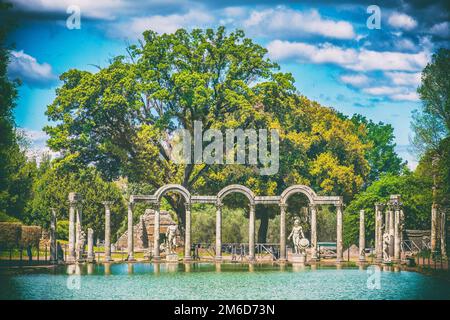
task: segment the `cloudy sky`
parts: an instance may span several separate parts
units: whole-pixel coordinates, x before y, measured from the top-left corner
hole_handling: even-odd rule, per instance
[[[300,92],[326,106],[332,107],[348,115],[359,113],[373,120],[392,124],[395,129],[397,152],[414,167],[417,162],[408,151],[409,145],[411,111],[421,106],[415,89],[420,82],[420,72],[430,59],[433,52],[440,47],[449,47],[450,31],[450,2],[446,1],[345,1],[283,1],[236,1],[163,0],[145,1],[117,0],[12,0],[14,7],[12,14],[16,17],[17,27],[9,39],[15,46],[8,71],[11,78],[20,78],[23,83],[19,90],[20,97],[16,111],[16,123],[28,133],[37,148],[44,148],[46,139],[41,129],[48,122],[44,112],[55,96],[55,90],[60,84],[58,76],[71,67],[95,72],[98,66],[106,66],[111,57],[126,53],[125,48],[138,40],[143,30],[150,29],[162,33],[174,32],[177,28],[214,27],[224,25],[230,30],[238,28],[268,49],[269,57],[280,63],[282,70],[293,74]],[[379,6],[381,17],[380,28],[368,28],[367,21],[373,12],[370,7],[373,3]],[[80,28],[67,28],[74,23],[72,13],[80,10]]]

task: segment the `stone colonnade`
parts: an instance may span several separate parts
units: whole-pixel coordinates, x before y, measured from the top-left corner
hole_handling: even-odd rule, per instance
[[[279,196],[255,196],[251,190],[244,186],[240,185],[231,185],[224,188],[215,196],[192,196],[188,190],[180,185],[173,184],[163,186],[156,191],[154,195],[134,195],[130,197],[128,211],[128,256],[129,258],[134,256],[132,211],[134,203],[138,201],[143,201],[148,202],[153,205],[154,211],[154,229],[153,260],[160,260],[159,244],[160,222],[160,203],[163,196],[169,192],[175,192],[181,195],[184,199],[186,207],[185,214],[185,227],[184,260],[188,261],[192,259],[190,254],[191,244],[191,204],[196,203],[203,203],[214,204],[216,207],[216,212],[215,261],[222,261],[222,217],[223,199],[228,195],[232,193],[239,193],[244,195],[248,199],[249,205],[249,227],[248,260],[255,261],[255,207],[258,203],[267,205],[271,204],[278,205],[280,209],[280,254],[279,261],[287,261],[286,242],[286,215],[287,201],[291,195],[298,193],[304,194],[308,199],[310,204],[311,226],[311,260],[319,260],[317,244],[317,205],[333,205],[336,207],[337,225],[336,235],[337,241],[337,262],[343,261],[343,201],[341,196],[317,196],[311,188],[301,185],[295,185],[288,188]]]
[[[376,262],[401,262],[401,247],[404,224],[404,214],[400,195],[391,195],[387,204],[379,203],[375,203],[375,250]],[[360,253],[365,248],[364,209],[360,213]],[[360,255],[360,261],[365,261],[365,257],[361,254]],[[383,218],[383,209],[386,209],[385,213]]]

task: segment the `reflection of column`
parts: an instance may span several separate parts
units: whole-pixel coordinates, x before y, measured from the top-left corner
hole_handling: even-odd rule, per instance
[[[280,255],[279,260],[282,261],[286,261],[286,211],[287,205],[285,204],[280,204]]]
[[[87,240],[88,246],[87,261],[89,262],[93,262],[95,258],[94,253],[94,243],[93,234],[93,230],[92,228],[88,228],[88,236],[87,234],[88,239]]]
[[[401,204],[398,204],[394,207],[395,213],[394,235],[394,261],[396,262],[400,262],[401,245],[400,230],[400,218],[401,220],[400,213],[400,208]]]
[[[73,262],[76,260],[75,249],[75,210],[77,202],[77,194],[73,192],[69,193],[69,206],[70,204],[69,213],[69,249],[68,262]]]
[[[249,227],[249,260],[252,261],[255,259],[255,205],[250,203]]]
[[[56,209],[52,208],[51,209],[51,213],[50,234],[50,263],[57,263],[58,258],[57,257],[57,253],[56,232],[57,219],[56,214]]]
[[[343,215],[342,204],[338,204],[337,206],[336,204],[337,222],[337,235],[336,240],[337,244],[336,250],[337,256],[336,261],[338,262],[342,262],[343,260]]]
[[[128,206],[128,220],[127,245],[128,256],[127,259],[129,261],[134,261],[134,242],[133,221],[133,207],[134,203],[133,201],[129,201]]]
[[[447,258],[446,245],[446,227],[446,213],[443,209],[440,216],[441,227],[440,225],[441,235],[440,233],[441,239],[441,257],[445,259]]]
[[[375,235],[375,245],[376,261],[377,263],[381,263],[383,259],[383,255],[382,244],[383,238],[382,236],[383,232],[382,228],[383,224],[383,216],[382,212],[383,208],[383,204],[379,203],[378,202],[375,206],[376,225],[375,226],[376,230]]]
[[[109,263],[105,263],[104,266],[104,271],[105,275],[110,275],[111,273],[111,264]]]
[[[317,216],[316,218],[317,213],[317,209],[315,205],[311,203],[310,207],[311,215],[311,258],[312,260],[316,260],[318,259],[317,252]]]
[[[105,253],[104,260],[108,262],[112,260],[111,257],[111,234],[110,223],[111,217],[110,206],[113,202],[107,201],[103,202],[103,203],[105,207],[105,240],[104,238],[105,244]]]
[[[185,247],[184,260],[188,261],[191,260],[191,254],[190,256],[191,250],[191,204],[189,203],[185,203],[185,215],[186,213],[185,220]]]
[[[153,255],[153,260],[157,261],[158,260],[160,259],[160,246],[159,242],[160,234],[160,204],[156,202],[154,210],[154,229],[153,236],[154,240],[153,249],[154,250]]]
[[[129,275],[132,275],[134,271],[134,264],[132,263],[128,263],[127,267],[127,271]]]
[[[437,250],[437,244],[438,224],[438,205],[434,203],[433,202],[431,213],[431,251],[434,256],[436,252]]]
[[[215,259],[219,262],[222,258],[222,239],[221,235],[222,219],[222,207],[223,205],[219,200],[216,204],[216,241],[215,245],[216,247],[215,252],[216,250]]]
[[[361,262],[365,262],[365,212],[364,210],[360,210],[360,217],[359,236],[359,261]]]

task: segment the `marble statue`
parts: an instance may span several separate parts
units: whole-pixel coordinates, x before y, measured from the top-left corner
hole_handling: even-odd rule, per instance
[[[303,245],[302,240],[305,239],[304,235],[303,230],[300,224],[300,221],[297,217],[294,221],[294,225],[290,234],[288,237],[288,241],[292,236],[292,240],[294,245],[294,250],[295,254],[300,254],[303,249]]]
[[[82,229],[80,232],[78,247],[77,250],[77,260],[81,260],[83,256],[86,242],[86,235],[84,231]]]
[[[175,253],[175,249],[177,245],[177,233],[178,229],[177,225],[170,225],[167,229],[166,234],[167,246],[166,246],[168,255],[169,254],[171,254]]]
[[[386,232],[386,233],[383,234],[383,259],[385,263],[387,263],[391,262],[391,259],[389,251],[389,247],[391,243],[391,238],[390,234]]]

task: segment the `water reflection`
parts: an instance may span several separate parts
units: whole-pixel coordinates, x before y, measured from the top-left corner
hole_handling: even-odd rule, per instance
[[[305,264],[301,263],[293,263],[292,266],[292,270],[295,272],[300,272],[305,270]]]
[[[88,263],[87,266],[87,273],[88,275],[92,275],[94,272],[94,264],[92,263]]]
[[[132,263],[128,263],[127,270],[128,274],[131,275],[134,273],[134,264]]]
[[[109,263],[104,263],[104,271],[105,275],[110,275],[111,273],[111,264]]]
[[[220,263],[216,263],[215,266],[215,271],[220,273],[221,272],[222,264]]]

